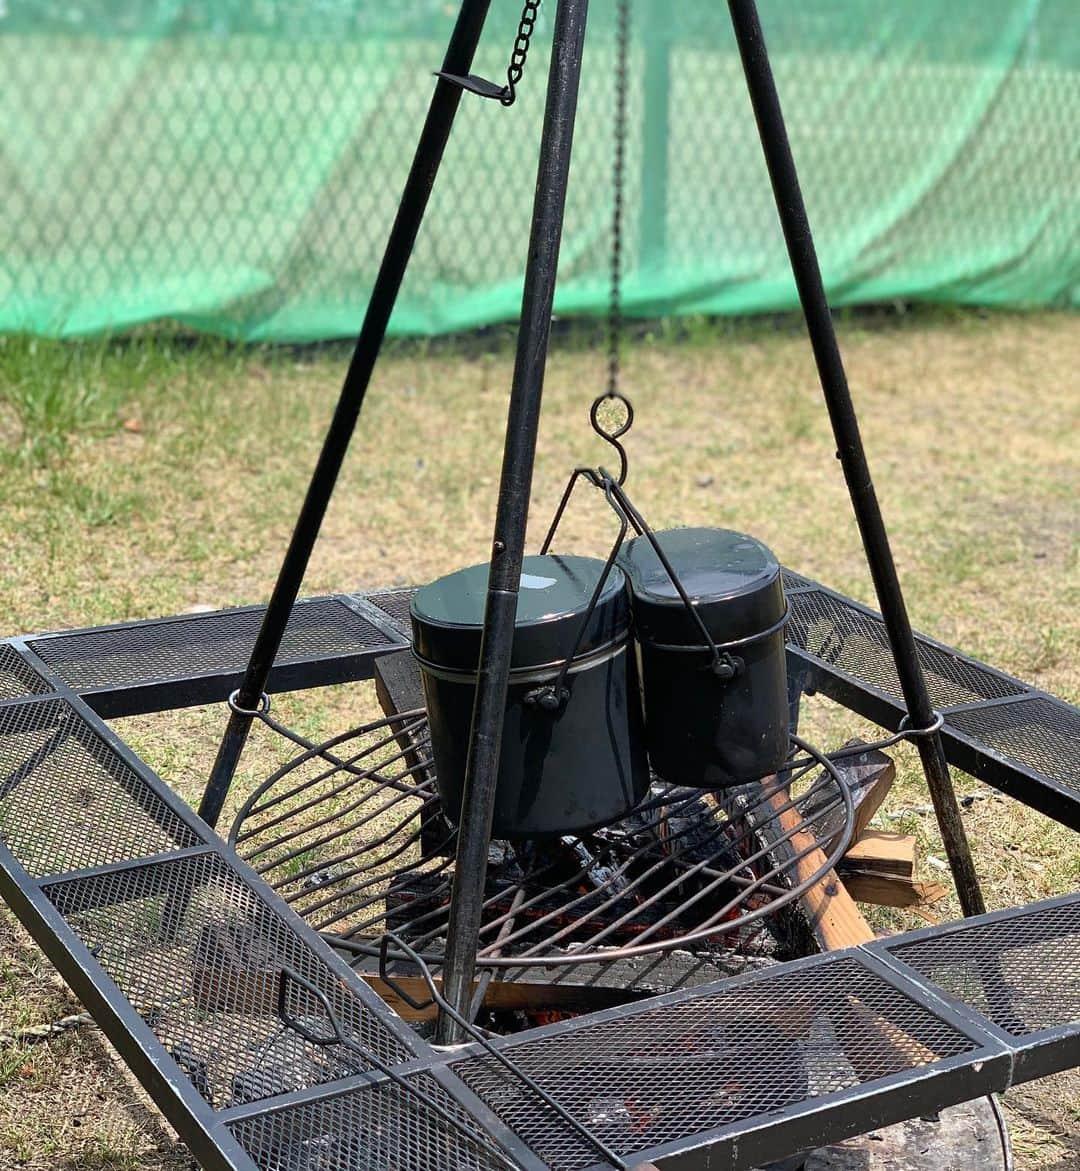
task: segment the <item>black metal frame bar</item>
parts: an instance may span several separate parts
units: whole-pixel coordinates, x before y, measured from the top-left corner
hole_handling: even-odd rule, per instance
[[[348,449],[400,286],[409,262],[463,91],[439,75],[344,383],[256,641],[199,808],[200,815],[213,827],[219,816],[252,723],[249,713],[259,704],[297,596],[344,458]],[[440,74],[467,75],[485,22],[490,0],[463,0],[444,58]]]
[[[945,723],[941,733],[949,763],[1074,830],[1080,830],[1080,790],[1020,762],[949,723],[952,715],[991,709],[1022,712],[1022,704],[1036,699],[1075,719],[1079,711],[1054,696],[920,633],[917,644],[999,680],[1015,694],[974,702],[942,706]],[[4,641],[39,678],[45,689],[0,701],[0,709],[55,698],[57,686],[78,695],[99,717],[112,718],[174,709],[198,703],[224,701],[239,681],[234,667],[200,675],[185,674],[81,689],[62,681],[54,667],[37,657],[32,648],[46,638],[115,632],[119,638],[134,627],[146,631],[188,620],[188,615],[133,623],[124,623],[67,632],[24,635]],[[289,661],[276,666],[268,682],[269,691],[287,691],[370,678],[376,658],[409,647],[408,631],[374,600],[388,595],[407,599],[412,591],[404,589],[366,595],[334,595],[387,635],[387,646],[347,655]],[[800,680],[804,690],[817,691],[883,727],[896,731],[906,712],[902,700],[869,681],[809,651],[788,636],[789,677]],[[813,581],[800,579],[800,584],[786,586],[789,597],[821,595],[877,625],[882,621],[875,610]]]
[[[988,1047],[976,1062],[968,1055],[948,1059],[929,1067],[896,1074],[863,1087],[837,1092],[822,1100],[785,1108],[765,1120],[757,1118],[694,1136],[693,1140],[679,1140],[639,1152],[636,1157],[655,1165],[661,1171],[746,1171],[802,1151],[808,1151],[954,1105],[1008,1089],[1009,1056]],[[839,1115],[845,1114],[845,1123],[838,1125]]]
[[[1015,694],[979,701],[941,706],[946,721],[941,733],[948,759],[954,766],[1074,830],[1080,830],[1080,789],[1037,770],[980,741],[948,721],[957,714],[995,709],[1023,711],[1020,705],[1037,699],[1075,720],[1080,713],[1062,700],[919,632],[916,644],[998,680]],[[146,632],[191,620],[187,615],[130,623],[123,623],[72,631],[22,635],[5,641],[46,688],[0,701],[0,709],[56,697],[58,686],[79,696],[97,715],[108,719],[225,700],[239,682],[238,668],[230,667],[200,675],[183,674],[83,689],[66,683],[53,666],[37,657],[32,648],[46,639],[115,632],[119,640],[133,627]],[[334,655],[283,662],[274,667],[267,688],[271,691],[291,691],[370,678],[376,658],[409,647],[409,629],[379,605],[378,599],[410,597],[412,590],[402,589],[362,595],[332,595],[386,634],[387,645],[348,655]],[[799,680],[804,691],[819,692],[886,729],[895,730],[907,712],[902,701],[872,682],[804,648],[788,633],[789,678]],[[789,597],[820,595],[878,625],[882,620],[877,611],[807,578],[785,585]],[[209,620],[214,614],[197,616]],[[785,580],[794,576],[785,570]]]
[[[229,1130],[229,1124],[311,1102],[321,1102],[346,1094],[359,1087],[385,1080],[385,1075],[364,1073],[224,1111],[216,1110],[199,1094],[188,1077],[53,904],[47,893],[86,877],[86,871],[40,881],[30,877],[6,848],[0,843],[0,894],[84,1005],[206,1171],[257,1171],[254,1163]],[[543,1171],[543,1165],[489,1108],[443,1066],[446,1057],[429,1049],[407,1028],[403,1033],[421,1053],[393,1067],[397,1074],[430,1073],[457,1103],[476,1118],[482,1131],[497,1142],[524,1171]],[[103,873],[145,869],[182,857],[226,853],[207,846],[95,869]],[[348,979],[353,992],[366,988],[362,981]],[[341,961],[324,947],[320,958]],[[226,859],[239,869],[236,857]],[[385,1008],[379,1018],[388,1024]]]
[[[1064,895],[1016,908],[1008,908],[970,920],[925,928],[863,945],[865,951],[901,979],[922,989],[925,995],[949,1006],[951,1010],[977,1022],[979,1028],[993,1036],[1012,1053],[1011,1084],[1018,1084],[1080,1066],[1080,1021],[1030,1031],[1021,1036],[1010,1033],[978,1012],[950,995],[931,979],[923,975],[896,954],[907,946],[927,941],[939,941],[982,927],[1028,917],[1041,911],[1076,904],[1077,895]]]
[[[107,1036],[206,1171],[256,1171],[255,1164],[231,1135],[223,1134],[215,1114],[116,985],[101,970],[94,957],[43,892],[42,887],[25,872],[4,845],[0,844],[0,894]]]
[[[928,1005],[923,983],[917,983],[860,947],[808,957],[713,984],[682,990],[492,1040],[487,1044],[509,1054],[522,1045],[559,1037],[605,1021],[622,1021],[670,1005],[675,1006],[800,971],[812,978],[818,968],[853,959],[898,992],[961,1034],[975,1047],[972,1052],[894,1074],[848,1089],[834,1092],[634,1153],[633,1161],[652,1163],[666,1171],[741,1171],[809,1149],[991,1093],[1003,1092],[1012,1082],[1012,1059],[1009,1041],[980,1016],[948,999],[938,990]],[[452,1058],[449,1067],[484,1056],[480,1046],[469,1045]]]
[[[1032,700],[1042,700],[1074,715],[1078,711],[1060,699],[989,665],[959,654],[955,649],[920,632],[914,636],[918,645],[929,647],[947,657],[960,660],[1016,689],[1015,694],[980,701],[942,706],[945,722],[940,733],[949,760],[954,766],[1074,830],[1080,831],[1080,788],[1075,789],[1054,778],[1027,767],[965,733],[948,722],[953,714],[990,708],[1006,708]],[[792,675],[799,674],[804,680],[804,690],[819,692],[884,728],[896,731],[907,712],[902,701],[869,682],[795,644],[789,636],[787,651]],[[788,594],[823,595],[874,623],[881,623],[881,615],[871,608],[813,581]]]
[[[920,664],[885,525],[872,481],[859,427],[833,325],[787,131],[757,11],[755,0],[729,0],[729,9],[781,223],[844,474],[908,710],[916,728],[929,728],[934,720],[934,712]],[[919,740],[919,751],[960,902],[966,915],[982,914],[985,906],[940,737],[932,734]]]
[[[73,692],[63,688],[57,698],[64,700],[75,715],[133,771],[149,793],[153,795],[203,844],[181,852],[191,856],[207,853],[217,855],[235,872],[241,882],[255,890],[270,912],[283,918],[294,933],[339,976],[355,987],[364,1005],[406,1048],[423,1053],[430,1049],[364,982],[354,982],[352,970],[327,942],[299,916],[220,838],[192,810],[122,739]],[[87,869],[27,881],[39,887],[47,883],[52,889],[74,875],[86,875]],[[176,850],[132,859],[127,868],[141,867],[173,858]],[[123,868],[123,863],[88,869],[105,872]],[[12,858],[17,870],[25,874],[22,867]]]
[[[244,681],[244,664],[239,661],[201,672],[192,672],[86,687],[71,686],[98,715],[112,719],[225,701]],[[370,679],[376,658],[408,646],[408,641],[383,611],[352,594],[314,597],[297,601],[296,610],[312,603],[336,602],[347,612],[358,617],[384,635],[384,644],[354,651],[290,658],[275,662],[263,686],[270,694]],[[52,679],[65,683],[61,669],[41,657],[51,641],[77,642],[80,637],[116,633],[118,651],[131,632],[151,633],[156,629],[172,631],[187,624],[195,630],[221,615],[266,614],[264,606],[248,606],[202,614],[174,616],[71,630],[19,636],[7,641],[49,685]]]
[[[462,1015],[471,1002],[486,860],[493,810],[521,570],[567,188],[589,0],[558,0],[516,353],[493,538],[474,704],[465,771],[444,979],[446,1000]],[[461,1041],[460,1025],[440,1011],[437,1037],[443,1044]]]
[[[149,870],[195,856],[218,855],[240,882],[252,889],[269,915],[278,915],[327,964],[412,1055],[394,1066],[399,1074],[429,1074],[511,1158],[530,1171],[540,1171],[544,1164],[495,1114],[493,1108],[461,1081],[454,1066],[483,1052],[474,1046],[437,1051],[422,1043],[312,930],[293,914],[68,688],[63,694],[26,700],[31,707],[49,699],[62,701],[129,766],[158,798],[190,827],[199,844],[189,848],[32,879],[5,846],[0,845],[0,892],[99,1023],[208,1171],[251,1171],[254,1165],[227,1127],[231,1123],[337,1097],[377,1081],[373,1073],[359,1074],[223,1111],[212,1110],[51,901],[49,895],[91,877]],[[987,923],[1020,918],[1042,907],[1078,904],[1078,894],[943,927],[935,927],[843,952],[813,957],[728,980],[615,1008],[492,1042],[509,1057],[519,1045],[585,1028],[602,1021],[627,1019],[665,1004],[677,1004],[749,983],[801,972],[811,981],[819,967],[852,957],[898,992],[963,1035],[976,1047],[970,1053],[899,1073],[716,1130],[699,1133],[636,1155],[666,1169],[743,1168],[947,1104],[1007,1088],[1008,1084],[1080,1063],[1080,1022],[1019,1037],[1011,1036],[894,957],[893,952],[911,943],[937,939]]]

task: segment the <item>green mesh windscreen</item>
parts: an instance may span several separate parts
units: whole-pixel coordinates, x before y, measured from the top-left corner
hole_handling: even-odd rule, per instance
[[[358,326],[456,11],[449,0],[0,0],[0,329],[75,335],[114,330],[163,316],[237,338],[307,340],[352,334]],[[1075,0],[762,0],[761,13],[827,283],[834,304],[906,298],[997,304],[1080,304],[1080,8]],[[634,0],[626,205],[626,301],[631,314],[743,313],[792,307],[796,301],[725,5],[720,0]],[[399,334],[455,331],[517,316],[554,8],[545,0],[516,107],[466,96],[391,328]],[[556,308],[560,314],[599,313],[605,308],[610,225],[614,25],[612,0],[593,0]],[[519,0],[494,0],[476,69],[502,81],[520,9]]]

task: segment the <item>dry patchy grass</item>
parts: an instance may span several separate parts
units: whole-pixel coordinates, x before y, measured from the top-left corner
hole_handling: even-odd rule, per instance
[[[82,364],[75,375],[93,414],[58,410],[54,421],[22,413],[10,387],[22,366],[0,363],[0,466],[5,556],[0,566],[7,634],[264,600],[270,587],[339,385],[344,353],[175,348],[165,360],[150,342]],[[915,626],[1068,699],[1080,700],[1077,476],[1079,460],[1078,316],[920,313],[844,320],[842,341],[874,471]],[[639,415],[631,440],[631,491],[653,524],[728,524],[758,534],[791,566],[867,602],[871,592],[805,338],[791,322],[644,329],[628,354],[626,381]],[[309,593],[414,583],[483,558],[490,532],[512,358],[508,348],[439,343],[394,349],[381,363],[304,589]],[[28,1167],[177,1169],[186,1159],[89,1031],[27,1052],[1,1053],[0,1162]],[[960,792],[981,795],[964,814],[991,906],[1007,906],[1080,886],[1078,840],[1041,816],[958,776]],[[576,337],[552,355],[534,493],[532,536],[536,543],[573,464],[605,458],[586,426],[588,402],[604,381],[602,349]],[[197,794],[225,718],[219,709],[196,709],[122,722],[121,732],[186,796]],[[1075,1075],[1018,1090],[1009,1099],[1020,1167],[1061,1170],[1078,1165]],[[0,1030],[71,1011],[43,960],[9,922],[3,937]],[[332,734],[375,713],[371,688],[356,685],[275,700],[277,711],[309,735]],[[913,753],[901,751],[899,782],[880,824],[919,835],[924,879],[941,880],[932,860],[944,857]],[[600,554],[614,530],[596,502],[582,502],[567,516],[560,547]],[[820,700],[807,711],[811,733],[828,745],[874,729]],[[244,793],[284,751],[264,737],[247,754],[237,792]],[[881,913],[879,923],[898,929],[913,920]],[[66,376],[64,353],[48,352],[58,378]],[[937,906],[942,917],[957,912],[951,899]]]

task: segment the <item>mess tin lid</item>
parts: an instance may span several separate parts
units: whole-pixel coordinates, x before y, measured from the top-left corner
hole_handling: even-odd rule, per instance
[[[681,528],[653,534],[717,645],[748,637],[774,626],[784,616],[785,604],[779,564],[768,548],[753,537],[729,530],[706,528]],[[701,645],[701,634],[647,537],[640,536],[625,544],[617,560],[630,582],[638,637],[647,642],[680,645]]]
[[[580,556],[546,555],[524,557],[520,583],[511,664],[512,668],[540,666],[564,661],[572,652],[580,625],[604,569],[604,561]],[[489,570],[485,563],[451,573],[416,591],[410,607],[415,651],[422,660],[453,670],[475,670],[478,665]],[[629,606],[623,573],[613,565],[577,653],[579,657],[610,643],[625,634],[629,623]]]

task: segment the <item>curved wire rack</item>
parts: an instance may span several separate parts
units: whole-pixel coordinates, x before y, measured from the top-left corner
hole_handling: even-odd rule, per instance
[[[724,794],[683,788],[655,780],[646,799],[627,818],[587,834],[550,840],[491,842],[477,960],[479,968],[508,969],[602,963],[682,949],[745,948],[768,919],[796,900],[838,861],[849,843],[853,818],[852,796],[830,757],[794,736],[791,757],[781,778],[741,790],[737,806],[723,804]],[[360,726],[319,744],[301,741],[302,750],[254,791],[233,822],[229,839],[244,859],[310,924],[359,957],[378,957],[382,938],[392,932],[432,966],[442,962],[452,894],[456,832],[442,814],[433,768],[426,717],[421,709]],[[821,858],[819,832],[830,844]]]

